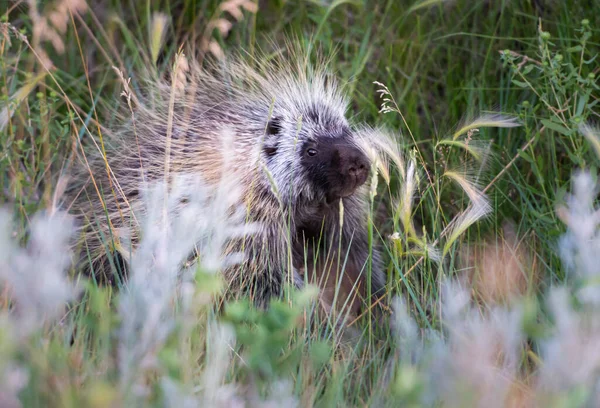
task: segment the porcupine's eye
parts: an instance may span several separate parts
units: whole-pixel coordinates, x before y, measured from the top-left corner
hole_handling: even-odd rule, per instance
[[[306,154],[311,157],[316,155],[317,154],[317,150],[313,148],[310,148],[306,150]]]

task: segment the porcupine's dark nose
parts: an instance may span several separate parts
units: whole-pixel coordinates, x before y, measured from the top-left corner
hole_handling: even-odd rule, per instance
[[[359,150],[353,147],[346,148],[345,155],[341,170],[343,175],[351,178],[354,182],[356,187],[360,186],[366,181],[368,174],[369,162],[366,156]]]

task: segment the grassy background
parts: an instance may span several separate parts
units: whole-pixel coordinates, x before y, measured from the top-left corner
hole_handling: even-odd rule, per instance
[[[69,16],[64,33],[58,33],[65,50],[61,53],[46,40],[36,44],[29,2],[10,2],[1,17],[28,37],[30,43],[17,39],[7,26],[12,45],[0,37],[0,87],[4,106],[15,105],[1,133],[0,181],[3,202],[13,205],[24,225],[32,211],[51,207],[56,183],[67,170],[81,142],[114,124],[113,107],[122,102],[122,85],[111,66],[120,66],[137,90],[137,73],[150,65],[157,31],[150,21],[156,11],[169,16],[164,45],[159,47],[157,69],[163,72],[171,63],[181,43],[202,58],[203,40],[214,39],[222,50],[245,49],[251,56],[259,48],[270,50],[290,35],[327,53],[337,51],[331,66],[349,86],[352,113],[357,121],[386,126],[401,135],[403,150],[416,158],[422,179],[411,214],[432,241],[439,238],[451,219],[469,204],[463,190],[443,177],[445,170],[472,164],[465,150],[437,145],[461,124],[488,110],[519,116],[525,126],[511,129],[482,128],[473,137],[475,143],[490,141],[490,155],[478,181],[491,199],[492,215],[469,229],[455,242],[442,266],[428,260],[413,269],[421,254],[398,255],[385,236],[395,231],[389,219],[378,230],[391,254],[389,294],[408,292],[411,306],[423,325],[435,325],[440,273],[454,275],[462,269],[456,257],[466,242],[478,242],[487,237],[501,242],[504,221],[513,220],[516,233],[530,249],[541,286],[526,289],[534,292],[566,277],[556,252],[556,241],[563,229],[554,209],[564,196],[574,168],[598,166],[592,150],[576,130],[580,122],[598,120],[597,61],[586,62],[598,53],[600,34],[597,1],[321,1],[260,1],[257,13],[245,11],[239,22],[220,9],[225,2],[193,0],[169,1],[95,1],[85,13]],[[89,287],[84,304],[72,311],[69,327],[53,337],[54,354],[31,350],[28,359],[37,375],[22,395],[26,406],[94,401],[104,391],[111,393],[111,366],[103,367],[102,359],[111,353],[111,323],[102,320],[109,315],[111,291]],[[291,366],[295,392],[303,405],[364,405],[376,400],[372,393],[385,383],[388,357],[393,350],[391,337],[339,354],[331,354],[328,334],[300,330],[289,342],[290,357],[297,346],[302,351]],[[375,80],[387,85],[401,113],[380,113],[381,101]],[[222,17],[233,23],[226,36],[206,31],[208,22]],[[321,371],[304,359],[324,344],[327,364]],[[188,346],[202,367],[207,353],[201,337]],[[230,376],[269,383],[269,376],[255,378],[234,364]],[[401,185],[394,181],[389,190],[380,184],[381,202],[399,194]],[[260,359],[265,350],[281,344],[255,343],[245,345]],[[54,66],[49,75],[41,65],[39,49],[46,53]],[[284,323],[272,330],[286,332],[294,324],[283,308]],[[39,13],[46,16],[59,2],[40,2]],[[75,378],[99,370],[101,382]],[[167,346],[164,358],[167,367],[178,359]],[[76,326],[75,347],[68,347],[66,337]],[[279,355],[267,358],[277,368],[286,360]],[[244,316],[260,326],[263,316]],[[585,50],[577,49],[586,30]],[[48,376],[53,369],[62,374],[52,380]],[[213,311],[205,310],[205,318],[215,319]],[[516,69],[523,59],[516,54],[532,59]],[[506,59],[505,49],[514,53]],[[77,390],[78,380],[86,386]]]

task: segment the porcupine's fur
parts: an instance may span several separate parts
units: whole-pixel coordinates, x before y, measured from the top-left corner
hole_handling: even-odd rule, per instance
[[[230,172],[235,173],[244,189],[243,203],[249,210],[249,220],[260,226],[256,234],[230,244],[228,251],[244,250],[243,264],[225,270],[224,274],[232,290],[248,292],[257,304],[264,305],[270,298],[279,296],[286,278],[301,287],[306,278],[316,278],[323,283],[325,303],[331,305],[336,284],[335,275],[341,273],[340,293],[367,300],[367,264],[369,253],[367,226],[368,208],[366,180],[370,167],[369,161],[360,147],[359,138],[345,117],[348,104],[338,84],[325,70],[324,64],[308,65],[304,59],[297,56],[288,61],[264,62],[253,68],[240,60],[227,62],[209,69],[193,67],[189,70],[184,94],[171,99],[172,85],[155,79],[147,84],[147,95],[137,102],[132,120],[112,135],[105,135],[106,159],[109,164],[112,184],[107,176],[106,163],[97,149],[92,149],[70,193],[73,198],[72,210],[88,224],[85,247],[96,265],[96,274],[107,272],[107,251],[102,243],[114,236],[114,231],[132,224],[130,209],[137,209],[142,181],[161,180],[164,176],[166,143],[169,134],[170,172],[196,173],[206,182],[216,184],[223,170],[223,147],[221,136],[225,129],[230,130],[234,140],[227,153],[232,155]],[[381,290],[385,284],[377,248],[372,251],[371,295]],[[343,203],[343,222],[340,223],[340,198]],[[349,302],[356,313],[360,302]],[[101,190],[106,209],[96,192]]]

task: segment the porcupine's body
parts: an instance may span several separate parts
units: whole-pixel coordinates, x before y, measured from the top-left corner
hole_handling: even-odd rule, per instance
[[[231,167],[224,170],[238,177],[244,189],[243,202],[249,211],[249,220],[260,225],[256,233],[230,245],[229,251],[243,250],[245,262],[223,271],[232,290],[249,291],[256,303],[264,305],[270,298],[280,296],[285,279],[301,287],[306,277],[319,279],[330,304],[337,284],[335,275],[341,273],[340,298],[345,294],[368,300],[367,287],[374,293],[384,286],[378,251],[372,250],[371,283],[367,284],[367,266],[370,252],[367,231],[368,202],[365,182],[369,173],[370,164],[345,116],[347,105],[335,82],[320,69],[310,69],[295,63],[267,63],[255,70],[238,61],[212,73],[196,68],[190,70],[185,93],[171,98],[174,86],[152,83],[149,97],[138,103],[131,121],[106,141],[106,157],[112,173],[112,187],[106,175],[106,164],[99,154],[87,157],[96,185],[90,182],[87,169],[78,178],[87,180],[75,188],[77,195],[72,208],[91,226],[86,233],[87,249],[98,264],[106,257],[106,249],[100,242],[113,235],[108,230],[107,213],[113,230],[131,225],[130,211],[118,208],[136,208],[143,177],[147,181],[163,179],[165,169],[165,151],[170,150],[169,171],[174,174],[181,171],[198,174],[206,182],[216,184],[223,171],[223,131],[228,130],[232,136],[231,146],[227,146]],[[97,196],[97,189],[103,191],[106,212]],[[340,198],[343,203],[343,222],[340,223]]]

